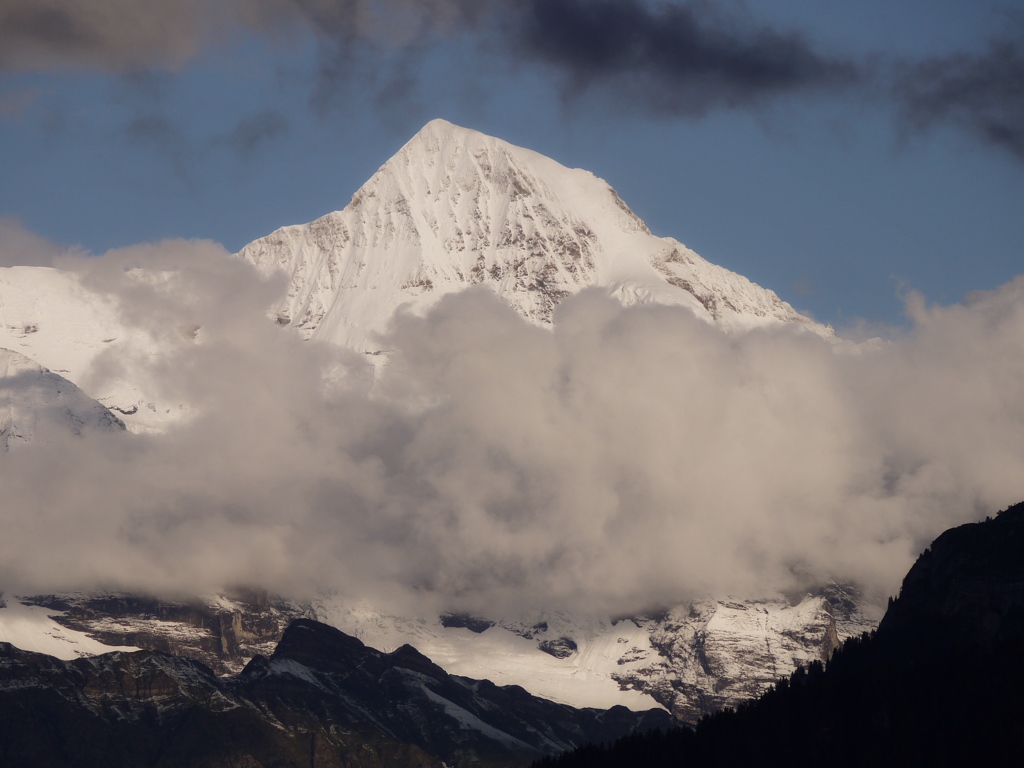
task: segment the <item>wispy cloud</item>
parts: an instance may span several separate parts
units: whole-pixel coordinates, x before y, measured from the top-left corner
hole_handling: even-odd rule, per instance
[[[250,160],[262,147],[283,141],[289,132],[289,120],[278,110],[266,110],[241,118],[230,130],[207,139],[195,138],[188,135],[179,121],[162,111],[146,109],[140,112],[124,126],[123,134],[130,143],[153,150],[167,159],[179,179],[189,185],[194,184],[193,175],[196,168],[215,149],[228,148],[242,161]]]
[[[25,88],[0,91],[0,118],[11,119],[9,118],[19,119],[38,102],[40,94],[38,88]]]
[[[277,110],[265,110],[240,120],[230,132],[215,139],[214,143],[227,146],[244,158],[249,156],[261,146],[280,140],[289,133],[289,123],[284,114]]]
[[[963,53],[906,65],[901,70],[895,91],[907,127],[913,130],[925,130],[941,124],[949,124],[965,129],[981,141],[1008,151],[1018,159],[1024,161],[1024,42],[1024,36],[992,41],[983,53]]]

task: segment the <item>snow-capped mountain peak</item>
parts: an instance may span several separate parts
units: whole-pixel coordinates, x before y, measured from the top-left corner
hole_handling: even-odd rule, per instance
[[[626,304],[650,302],[685,306],[704,319],[730,329],[793,321],[828,337],[831,332],[800,315],[776,295],[723,268],[712,265],[674,239],[655,237],[606,182],[587,171],[567,168],[542,155],[439,119],[428,123],[357,191],[347,207],[308,224],[286,227],[246,246],[239,254],[266,272],[282,269],[292,277],[287,295],[274,309],[278,322],[298,329],[307,338],[321,338],[369,352],[399,306],[422,312],[442,295],[479,283],[488,286],[525,318],[540,325],[550,324],[555,305],[588,286],[602,286]]]

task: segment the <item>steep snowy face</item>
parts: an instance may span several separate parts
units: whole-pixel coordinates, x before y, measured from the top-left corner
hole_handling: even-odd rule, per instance
[[[6,451],[44,436],[48,429],[59,428],[78,434],[91,430],[110,431],[123,431],[126,427],[104,405],[89,397],[70,381],[46,369],[20,353],[0,348],[0,451]]]
[[[481,283],[492,289],[526,319],[545,326],[560,301],[588,286],[602,286],[626,304],[652,302],[685,306],[701,317],[729,329],[793,321],[827,337],[831,331],[806,319],[772,293],[729,271],[709,263],[674,239],[655,237],[606,182],[585,171],[569,169],[542,155],[437,119],[421,130],[356,193],[346,208],[305,225],[285,227],[245,247],[239,254],[267,273],[282,269],[292,277],[287,294],[273,310],[280,325],[290,325],[308,338],[320,338],[363,351],[377,350],[376,334],[383,331],[399,306],[422,312],[444,294]]]

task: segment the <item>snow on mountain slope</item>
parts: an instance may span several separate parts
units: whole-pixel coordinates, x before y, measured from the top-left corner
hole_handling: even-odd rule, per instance
[[[881,616],[869,609],[850,602],[843,590],[833,585],[828,595],[808,595],[795,604],[783,599],[707,599],[680,606],[655,619],[641,620],[640,625],[650,633],[650,643],[657,650],[638,674],[629,670],[614,675],[617,682],[635,687],[669,706],[677,719],[695,724],[703,716],[760,695],[782,677],[815,660],[825,661],[842,641],[874,628]]]
[[[146,331],[126,325],[120,318],[114,300],[83,287],[79,277],[73,272],[45,267],[0,267],[0,346],[23,354],[72,381],[118,415],[133,432],[160,430],[178,414],[156,404],[144,381],[131,374],[132,362],[161,354],[161,346]]]
[[[825,660],[841,641],[874,628],[880,616],[857,604],[849,591],[832,584],[822,595],[807,595],[795,603],[780,597],[771,600],[709,599],[682,604],[658,617],[613,619],[550,614],[527,620],[506,620],[496,623],[454,615],[432,620],[403,618],[382,614],[365,602],[325,596],[311,602],[310,611],[316,618],[383,650],[391,650],[408,643],[453,674],[485,677],[497,683],[519,685],[535,695],[579,707],[609,707],[618,705],[641,710],[660,704],[684,722],[696,723],[703,715],[759,695],[781,677],[814,660]]]
[[[755,696],[800,665],[826,657],[840,641],[874,628],[880,616],[849,590],[833,585],[819,593],[797,599],[707,599],[681,604],[657,616],[618,618],[550,613],[492,621],[465,615],[401,616],[383,612],[365,600],[325,594],[303,603],[253,594],[231,598],[209,596],[184,603],[123,594],[63,594],[21,598],[0,611],[0,638],[26,649],[52,653],[51,648],[76,654],[99,653],[117,646],[132,645],[184,655],[201,661],[221,674],[238,672],[256,653],[267,654],[292,618],[314,618],[352,635],[370,646],[389,653],[408,643],[452,674],[488,679],[500,685],[518,685],[535,695],[577,707],[611,707],[619,704],[638,711],[661,705],[683,722],[695,722],[705,714]]]
[[[53,616],[60,616],[63,612],[34,605],[23,604],[17,598],[0,594],[0,642],[7,642],[21,649],[45,654],[67,660],[119,650],[131,651],[139,649],[133,647],[104,644],[83,632],[67,628],[55,621]]]
[[[272,311],[278,323],[296,328],[304,337],[328,340],[363,352],[378,351],[377,338],[400,305],[421,313],[443,295],[479,283],[487,285],[524,317],[537,324],[549,324],[558,302],[588,286],[602,286],[625,303],[659,303],[685,306],[704,319],[730,330],[775,323],[795,323],[828,338],[832,331],[805,318],[771,292],[726,269],[709,263],[674,239],[655,237],[607,183],[587,171],[569,169],[539,154],[436,119],[423,128],[358,191],[344,210],[329,214],[309,224],[285,227],[244,247],[239,255],[266,273],[281,269],[292,277],[287,294]]]
[[[535,695],[577,707],[609,708],[618,704],[639,711],[660,705],[646,693],[620,686],[613,678],[615,672],[637,671],[641,662],[625,660],[628,653],[645,660],[652,652],[647,634],[631,621],[582,620],[578,617],[546,617],[547,621],[476,626],[472,629],[440,618],[430,620],[410,619],[381,614],[365,601],[349,601],[333,597],[322,597],[312,602],[311,609],[316,618],[358,638],[368,645],[389,651],[408,643],[451,673],[468,677],[481,676],[499,685],[519,685]],[[572,633],[576,648],[562,656],[540,649],[547,639],[566,639]]]
[[[125,430],[124,424],[99,402],[89,397],[70,381],[52,372],[20,353],[0,348],[0,449],[7,450],[41,437],[45,440],[47,431],[55,428],[76,434],[91,430],[104,431]]]

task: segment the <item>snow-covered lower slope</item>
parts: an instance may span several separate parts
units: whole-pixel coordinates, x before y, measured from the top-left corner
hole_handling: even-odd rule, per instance
[[[179,409],[157,404],[145,379],[139,377],[137,363],[166,352],[151,335],[124,322],[113,298],[84,287],[76,272],[45,267],[0,267],[0,346],[21,353],[74,383],[89,395],[117,413],[132,432],[159,431],[179,416]]]
[[[444,294],[481,283],[491,288],[525,318],[547,325],[558,302],[588,286],[601,286],[625,303],[659,303],[686,306],[700,317],[728,329],[792,322],[829,338],[832,331],[799,314],[774,293],[705,260],[674,239],[655,237],[607,183],[587,171],[567,168],[540,154],[438,119],[423,128],[359,190],[344,210],[329,214],[309,224],[285,227],[244,247],[239,255],[267,273],[282,269],[291,279],[287,294],[272,311],[278,323],[295,328],[307,338],[325,339],[360,351],[378,351],[378,335],[401,306],[422,312]]]
[[[85,394],[71,381],[43,367],[23,354],[0,348],[0,451],[5,451],[37,439],[47,439],[47,433],[52,430],[77,434],[90,431],[124,431],[125,425],[103,405]]]

